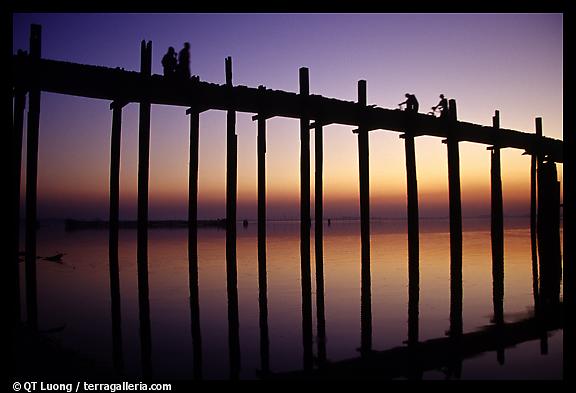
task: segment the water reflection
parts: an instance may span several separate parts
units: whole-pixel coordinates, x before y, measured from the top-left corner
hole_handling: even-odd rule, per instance
[[[227,232],[226,239],[226,264],[227,286],[228,308],[228,333],[229,355],[230,379],[234,380],[239,379],[241,363],[239,323],[238,295],[237,272],[236,247],[236,233]]]
[[[118,225],[111,225],[109,235],[109,264],[110,286],[111,309],[112,331],[112,343],[113,367],[117,375],[120,376],[124,374],[124,365],[122,343],[121,301],[118,250]]]
[[[202,342],[200,318],[200,305],[199,290],[198,267],[197,234],[197,229],[195,225],[189,227],[188,246],[189,279],[190,303],[190,322],[192,339],[193,361],[193,378],[196,380],[201,380],[203,376],[202,367]]]
[[[145,380],[152,380],[152,343],[151,330],[150,307],[149,293],[148,270],[148,228],[138,228],[137,237],[137,260],[138,294],[139,316],[140,340],[141,361],[142,375]]]
[[[559,327],[557,306],[541,311],[533,301],[529,230],[523,225],[507,229],[506,265],[497,260],[490,264],[490,225],[466,226],[463,238],[462,274],[460,283],[454,283],[453,268],[448,269],[449,239],[441,224],[439,229],[423,219],[419,261],[408,250],[404,224],[391,222],[372,223],[372,273],[368,291],[362,288],[361,266],[362,254],[359,245],[359,224],[335,221],[324,229],[322,251],[316,246],[316,341],[300,341],[299,326],[303,321],[302,304],[313,301],[311,290],[305,299],[298,279],[299,257],[298,252],[299,224],[270,222],[266,242],[258,238],[255,225],[242,230],[237,239],[237,252],[227,256],[226,266],[238,265],[237,269],[224,271],[223,233],[214,229],[199,229],[197,249],[185,230],[151,230],[150,235],[150,260],[159,261],[151,265],[148,322],[154,325],[154,336],[140,335],[142,349],[149,348],[148,357],[133,341],[137,336],[133,327],[143,324],[142,306],[130,294],[142,294],[136,282],[137,259],[130,255],[135,233],[129,230],[123,232],[116,253],[122,274],[121,297],[125,310],[121,325],[107,306],[100,314],[98,303],[103,289],[115,296],[98,270],[108,250],[107,233],[94,231],[72,233],[39,231],[39,254],[47,254],[55,249],[64,250],[75,269],[66,270],[55,264],[40,264],[39,291],[46,303],[45,312],[40,315],[42,325],[67,323],[67,328],[58,335],[64,345],[71,345],[81,351],[86,347],[93,356],[111,357],[105,345],[92,345],[89,340],[100,335],[97,328],[85,325],[84,309],[69,300],[70,293],[87,293],[94,305],[89,308],[95,321],[112,319],[111,341],[114,367],[124,364],[124,375],[135,376],[154,365],[154,379],[166,376],[197,379],[286,377],[288,372],[306,369],[311,379],[319,373],[348,375],[340,364],[347,360],[350,365],[363,357],[358,351],[358,331],[363,337],[370,326],[371,350],[363,360],[379,367],[365,367],[363,371],[376,370],[379,378],[430,378],[430,370],[443,370],[451,378],[468,378],[473,375],[491,378],[469,358],[490,351],[494,364],[503,363],[502,372],[519,368],[518,357],[542,365],[526,377],[561,375],[561,358],[557,356],[559,335],[550,333]],[[521,343],[546,338],[548,356],[540,360]],[[366,298],[361,295],[366,292],[373,303],[371,323],[363,322]],[[220,322],[228,326],[228,350],[221,351]],[[326,346],[322,336],[329,342],[330,362],[326,362]],[[110,247],[109,261],[114,264],[114,247]],[[535,316],[525,312],[534,305]],[[134,365],[134,357],[139,358],[140,368]],[[307,324],[312,332],[311,313]],[[442,332],[448,329],[449,337],[442,337]],[[323,306],[324,320],[318,317]],[[506,276],[506,294],[502,291]]]

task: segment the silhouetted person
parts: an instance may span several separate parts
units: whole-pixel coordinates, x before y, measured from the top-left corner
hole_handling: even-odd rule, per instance
[[[419,104],[414,94],[405,93],[406,100],[398,105],[400,105],[400,106],[405,104],[406,105],[406,109],[404,110],[411,112],[418,112],[419,106]]]
[[[174,47],[169,47],[167,53],[163,57],[161,62],[163,67],[164,72],[164,76],[172,77],[176,74],[177,62],[177,55],[175,51]]]
[[[439,109],[440,111],[440,116],[441,118],[445,118],[447,116],[448,112],[448,101],[444,96],[443,94],[440,94],[440,101],[437,106],[432,107],[433,111]]]
[[[185,41],[183,49],[180,50],[178,57],[178,72],[181,77],[187,79],[191,77],[190,68],[190,44]]]

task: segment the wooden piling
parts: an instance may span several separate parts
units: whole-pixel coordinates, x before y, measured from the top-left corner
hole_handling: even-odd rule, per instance
[[[199,110],[196,108],[189,108],[186,112],[189,117],[189,157],[188,190],[188,253],[189,275],[190,308],[192,341],[193,351],[193,375],[195,380],[202,380],[202,350],[200,316],[199,288],[198,271],[197,238],[197,207],[198,185],[199,149]]]
[[[449,101],[448,136],[446,140],[448,156],[449,196],[450,232],[450,271],[451,287],[450,328],[450,336],[457,337],[461,336],[463,327],[462,326],[462,224],[460,182],[459,159],[459,143],[454,130],[457,120],[457,112],[456,103],[453,99]]]
[[[227,163],[227,181],[226,185],[227,193],[226,203],[227,221],[227,230],[234,238],[236,234],[236,208],[237,186],[236,180],[237,176],[237,137],[235,128],[236,122],[236,111],[229,109],[227,112]],[[228,56],[225,60],[226,78],[226,86],[232,89],[232,58]]]
[[[29,91],[28,96],[29,104],[27,124],[26,191],[26,240],[25,244],[26,248],[25,263],[27,318],[28,325],[32,329],[37,330],[38,326],[37,282],[36,272],[37,222],[37,185],[38,163],[39,126],[40,118],[40,90],[33,86]],[[30,51],[29,56],[34,59],[41,59],[41,25],[31,25],[30,44]],[[34,80],[34,75],[31,75],[32,81]]]
[[[126,104],[119,101],[115,101],[110,104],[110,108],[113,112],[112,119],[110,161],[109,230],[109,270],[111,301],[111,306],[113,349],[113,362],[115,370],[118,376],[123,374],[124,367],[122,347],[122,337],[120,285],[118,253],[119,217],[120,169],[121,145],[122,108]]]
[[[151,342],[151,331],[149,297],[148,270],[148,201],[149,179],[149,154],[150,132],[150,121],[151,105],[148,100],[140,101],[139,116],[138,184],[137,251],[138,289],[139,300],[141,356],[143,378],[147,380],[152,379]],[[141,41],[141,74],[145,76],[151,76],[152,46],[151,42]]]
[[[188,185],[188,236],[190,248],[188,253],[195,255],[197,254],[197,209],[198,187],[199,150],[199,111],[195,108],[190,108],[185,112],[189,117],[189,162]],[[192,280],[197,273],[197,266],[189,265],[189,278]]]
[[[301,261],[302,316],[304,359],[303,361],[305,370],[311,370],[313,366],[312,336],[312,311],[311,288],[310,247],[310,144],[308,107],[309,85],[309,72],[308,68],[302,67],[299,71],[300,92],[301,106],[300,131],[301,154],[300,161],[300,207],[301,215],[300,219],[301,237],[300,245]]]
[[[315,255],[316,277],[316,307],[317,329],[317,352],[318,362],[321,364],[326,361],[326,338],[325,315],[324,286],[323,240],[323,127],[321,121],[317,121],[314,125],[315,129],[315,219]]]
[[[372,321],[371,296],[370,244],[369,181],[369,134],[363,123],[362,117],[359,122],[358,135],[359,175],[360,207],[361,231],[361,349],[362,355],[367,355],[372,349]],[[358,81],[358,103],[360,111],[364,109],[367,103],[366,84],[365,80]]]
[[[260,113],[257,117],[257,160],[258,214],[258,266],[259,300],[259,316],[261,369],[264,374],[268,374],[270,370],[269,361],[270,356],[269,343],[268,314],[267,291],[266,241],[266,116]],[[262,85],[260,88],[265,89]]]
[[[535,308],[538,308],[539,304],[539,281],[538,260],[537,237],[537,167],[540,162],[538,154],[532,154],[531,157],[530,184],[530,224],[531,246],[532,265],[533,287],[533,293]],[[542,118],[536,118],[535,122],[536,136],[542,136]]]
[[[492,147],[491,154],[491,237],[493,285],[494,311],[494,315],[496,324],[503,324],[503,307],[504,285],[503,280],[496,279],[504,276],[504,238],[503,215],[502,183],[501,176],[501,171],[500,148],[498,142]],[[499,111],[496,111],[493,117],[493,127],[496,133],[500,127]]]
[[[418,343],[419,331],[419,218],[418,199],[417,178],[415,148],[415,131],[413,123],[412,113],[407,112],[408,118],[406,133],[400,136],[404,138],[405,146],[407,185],[407,208],[408,230],[408,273],[409,291],[408,314],[408,344],[413,346]]]
[[[11,305],[11,320],[15,326],[19,324],[21,319],[20,278],[19,254],[20,234],[20,191],[21,177],[22,155],[22,147],[24,116],[26,99],[26,93],[23,88],[17,87],[14,92],[13,107],[12,128],[10,135],[11,150],[10,173],[11,185],[10,183],[11,199],[9,212],[10,216],[10,225],[12,229],[8,231],[10,251],[10,265]]]
[[[497,135],[494,145],[490,148],[491,162],[491,239],[492,261],[493,293],[493,309],[494,317],[493,321],[498,329],[502,329],[504,322],[504,243],[503,208],[501,171],[500,148]],[[500,127],[500,122],[499,111],[496,110],[492,120],[494,132],[497,133]],[[497,360],[499,364],[504,364],[505,354],[503,347],[499,347],[497,351]]]
[[[122,109],[125,104],[119,101],[115,101],[110,104],[110,108],[113,112],[112,119],[110,162],[110,176],[109,215],[109,245],[117,245],[118,239],[119,211],[120,176],[121,137],[122,115]],[[117,267],[111,266],[111,274],[113,268],[115,272]]]
[[[227,193],[226,200],[226,221],[227,225],[226,242],[226,261],[227,283],[228,307],[229,344],[230,366],[230,378],[234,380],[239,379],[240,367],[240,346],[238,300],[237,277],[236,242],[236,208],[237,186],[237,137],[235,128],[236,124],[236,111],[229,109],[227,112],[227,152],[226,189]],[[227,57],[225,61],[226,85],[228,88],[232,88],[232,57]],[[228,102],[231,106],[232,101]]]
[[[538,165],[538,220],[537,224],[538,244],[538,249],[540,265],[540,300],[545,313],[547,307],[560,303],[560,284],[562,275],[561,258],[560,229],[560,184],[557,179],[557,171],[555,163],[546,161]]]

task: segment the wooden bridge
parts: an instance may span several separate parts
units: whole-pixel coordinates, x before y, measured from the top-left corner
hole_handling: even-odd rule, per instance
[[[405,141],[406,158],[409,261],[409,276],[411,288],[419,282],[419,257],[418,198],[414,138],[423,135],[440,137],[447,146],[450,220],[451,312],[452,332],[461,332],[462,290],[462,222],[459,165],[459,142],[485,143],[491,151],[492,225],[493,271],[503,275],[503,219],[500,148],[514,148],[532,156],[531,173],[531,216],[533,271],[538,274],[536,226],[546,226],[547,236],[539,242],[541,280],[552,283],[542,288],[554,297],[560,261],[559,218],[559,184],[556,177],[556,163],[563,162],[563,141],[542,136],[542,119],[536,118],[535,133],[500,128],[498,110],[490,127],[457,120],[456,100],[449,100],[448,116],[442,118],[367,105],[366,81],[358,81],[358,102],[346,101],[310,94],[308,68],[300,68],[300,93],[232,85],[232,58],[225,61],[226,85],[219,85],[202,81],[196,78],[181,80],[152,74],[152,42],[141,42],[141,72],[44,59],[41,55],[41,26],[32,24],[29,52],[12,55],[12,111],[10,190],[11,194],[11,266],[14,321],[20,321],[18,249],[21,156],[26,94],[28,98],[26,185],[26,256],[25,260],[27,323],[33,328],[37,326],[36,249],[38,138],[40,127],[40,95],[42,91],[77,96],[109,100],[112,114],[110,180],[110,279],[114,328],[118,334],[120,313],[118,265],[118,229],[120,144],[123,106],[132,103],[139,103],[138,198],[138,250],[137,257],[142,357],[149,360],[151,350],[148,287],[147,243],[150,121],[151,104],[183,106],[190,117],[189,200],[188,205],[190,281],[192,315],[199,316],[198,289],[197,218],[199,113],[214,109],[227,111],[226,221],[227,225],[226,259],[231,358],[239,357],[236,262],[237,137],[235,127],[237,111],[252,113],[257,122],[258,190],[258,260],[261,318],[267,319],[266,232],[265,184],[266,120],[273,117],[300,118],[301,159],[300,163],[302,323],[305,369],[312,368],[312,315],[310,249],[310,134],[313,129],[315,140],[315,204],[317,313],[319,321],[323,321],[323,254],[322,233],[323,211],[323,127],[330,124],[353,126],[358,138],[361,227],[361,246],[362,351],[369,351],[371,347],[369,165],[369,132],[380,130],[399,132]],[[193,323],[192,334],[199,334],[199,320]],[[503,294],[503,283],[496,286],[495,291]],[[540,290],[536,279],[535,290]],[[152,372],[145,367],[144,374]],[[118,341],[122,335],[114,334]]]

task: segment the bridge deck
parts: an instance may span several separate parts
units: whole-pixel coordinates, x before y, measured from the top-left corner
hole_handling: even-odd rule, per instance
[[[323,124],[340,124],[358,127],[361,123],[364,129],[371,130],[380,129],[405,133],[408,120],[417,134],[447,138],[450,127],[443,120],[426,114],[408,114],[402,111],[375,107],[365,107],[353,102],[329,98],[317,95],[304,96],[290,92],[242,86],[232,87],[194,80],[171,80],[159,75],[146,76],[134,71],[44,59],[35,60],[25,55],[13,55],[12,60],[13,86],[36,87],[43,91],[92,98],[123,101],[128,103],[146,101],[154,104],[193,107],[203,110],[216,109],[262,114],[268,117],[277,116],[291,118],[307,117]],[[536,134],[507,129],[496,130],[492,127],[459,121],[452,129],[453,136],[462,141],[522,149],[529,153],[545,155],[552,161],[563,162],[563,144],[561,140],[538,136]]]

